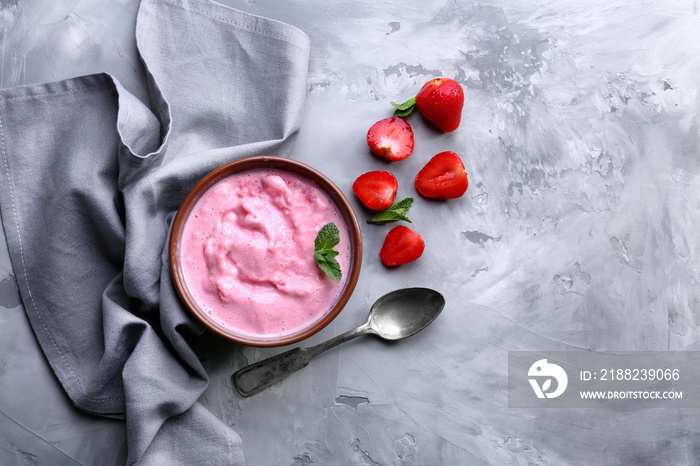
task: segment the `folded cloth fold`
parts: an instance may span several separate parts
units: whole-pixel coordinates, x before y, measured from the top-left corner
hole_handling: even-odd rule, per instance
[[[142,0],[135,28],[138,48],[146,68],[150,102],[140,102],[109,74],[97,74],[0,90],[0,211],[15,274],[28,317],[52,369],[75,405],[87,412],[126,419],[129,464],[243,464],[240,437],[197,402],[208,383],[207,375],[187,339],[204,330],[184,308],[171,284],[166,244],[172,217],[189,189],[208,171],[235,158],[259,154],[283,155],[299,126],[305,95],[309,48],[308,36],[292,26],[232,9],[208,0]]]

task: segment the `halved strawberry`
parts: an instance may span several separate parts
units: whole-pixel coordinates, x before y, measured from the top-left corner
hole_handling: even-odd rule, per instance
[[[371,210],[384,210],[391,206],[395,200],[398,188],[398,182],[394,175],[386,171],[371,171],[361,175],[354,181],[352,189],[355,194],[362,203]]]
[[[415,231],[403,225],[399,225],[390,230],[387,235],[380,251],[380,258],[385,265],[390,266],[396,266],[408,263],[414,261],[420,257],[424,251],[425,245],[424,241],[420,235]]]
[[[436,198],[449,199],[461,197],[466,191],[468,186],[468,179],[463,162],[457,154],[450,151],[446,151],[437,154],[424,166],[416,176],[415,181],[415,186],[419,193],[425,197]]]
[[[443,131],[448,132],[454,131],[459,127],[464,103],[464,93],[460,84],[451,78],[436,78],[426,83],[415,96],[399,104],[390,102],[396,109],[394,117],[404,117],[409,115],[415,107],[427,119]]]
[[[367,142],[372,153],[378,156],[393,161],[403,160],[411,155],[414,149],[414,136],[413,131],[409,123],[404,119],[400,117],[388,117],[377,122],[368,130],[367,137]]]

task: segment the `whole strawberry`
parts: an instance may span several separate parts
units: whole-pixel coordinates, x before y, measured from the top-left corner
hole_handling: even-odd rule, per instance
[[[464,93],[460,84],[451,78],[435,78],[425,84],[420,90],[417,95],[400,104],[392,103],[396,109],[394,116],[404,117],[411,113],[414,107],[428,120],[445,132],[450,132],[455,130],[459,127],[464,103]]]

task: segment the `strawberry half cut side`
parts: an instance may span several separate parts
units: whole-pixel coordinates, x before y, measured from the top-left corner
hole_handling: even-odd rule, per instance
[[[367,143],[372,153],[377,156],[385,158],[391,161],[397,161],[402,160],[408,157],[413,153],[414,147],[414,134],[410,125],[404,118],[398,117],[390,117],[381,120],[372,125],[367,134]]]
[[[424,241],[419,233],[403,225],[399,225],[390,230],[387,235],[380,251],[380,258],[384,264],[391,267],[405,264],[416,260],[423,254],[425,246]]]
[[[461,197],[466,191],[468,187],[468,179],[463,162],[457,154],[450,151],[445,151],[437,154],[424,166],[416,176],[415,181],[415,187],[421,195],[431,198],[451,199]]]
[[[394,175],[386,171],[370,171],[359,176],[354,182],[352,187],[353,191],[359,200],[368,208],[374,210],[383,210],[388,208],[394,203],[398,188],[398,182]]]

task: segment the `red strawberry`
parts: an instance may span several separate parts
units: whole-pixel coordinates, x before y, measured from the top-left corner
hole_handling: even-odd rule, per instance
[[[380,251],[380,258],[385,265],[390,266],[397,266],[411,262],[419,258],[423,253],[425,246],[424,241],[420,235],[415,231],[403,225],[399,225],[390,230],[387,235]]]
[[[355,181],[352,188],[354,193],[363,204],[370,209],[375,210],[384,210],[391,206],[395,200],[398,188],[398,183],[394,175],[386,171],[370,171],[359,176]]]
[[[460,84],[453,79],[445,78],[436,78],[426,83],[420,90],[417,95],[400,104],[392,103],[397,109],[393,116],[404,117],[411,113],[415,106],[423,116],[443,131],[448,132],[454,131],[459,127],[464,101],[464,93]]]
[[[468,186],[468,180],[464,165],[459,156],[455,152],[446,151],[437,154],[424,166],[416,176],[415,181],[415,186],[419,193],[425,197],[436,198],[449,199],[461,197],[466,191]]]
[[[436,78],[425,84],[416,96],[416,106],[423,116],[444,131],[449,132],[456,130],[460,123],[462,110],[464,102],[464,93],[460,84],[453,80],[448,78]]]
[[[369,130],[367,136],[367,142],[372,153],[378,156],[393,161],[403,160],[412,154],[414,147],[414,136],[412,128],[405,119],[398,117],[390,117],[381,120],[374,124]]]

